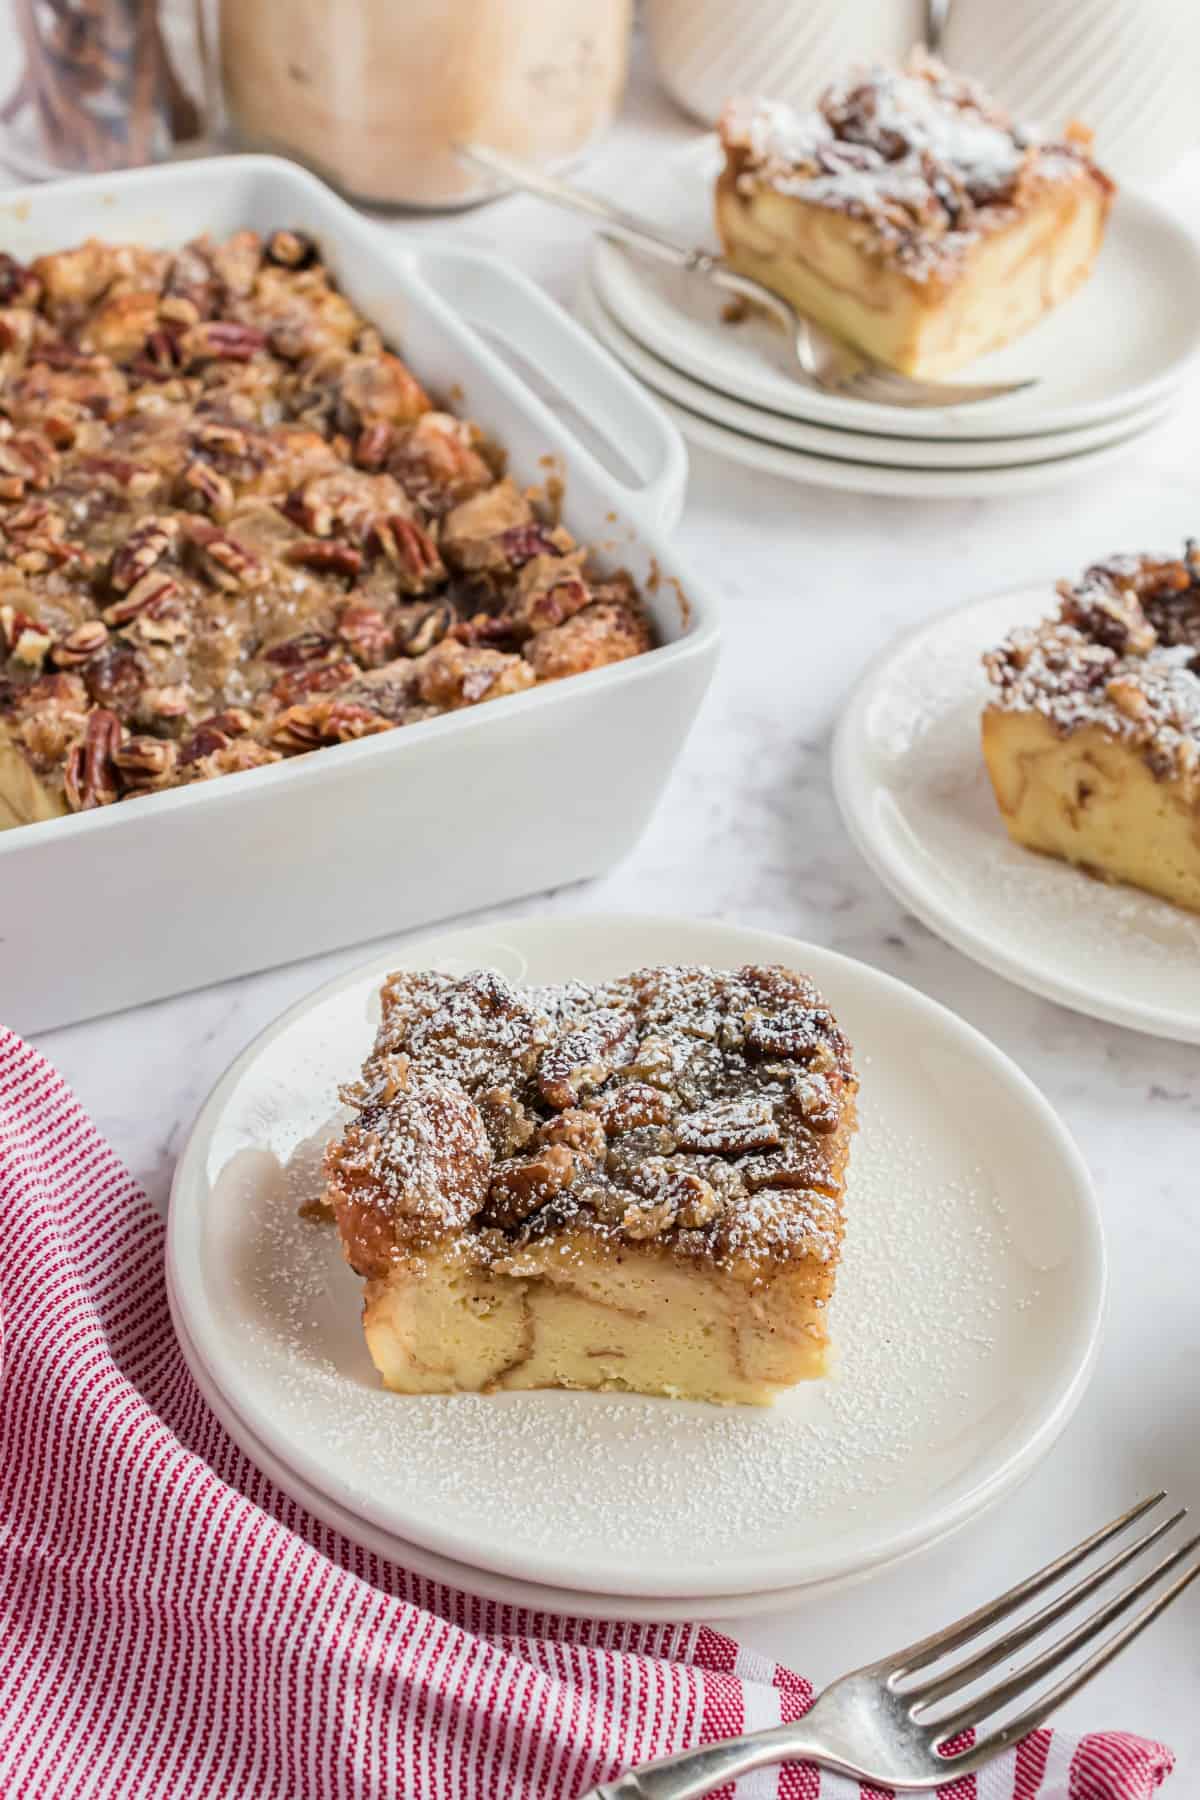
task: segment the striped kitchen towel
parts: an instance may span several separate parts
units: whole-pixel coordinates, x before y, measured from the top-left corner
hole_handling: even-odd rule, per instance
[[[164,1285],[162,1223],[51,1066],[14,1036],[0,1030],[0,1795],[5,1800],[113,1796],[123,1800],[504,1800],[510,1796],[573,1797],[638,1760],[802,1714],[812,1697],[806,1681],[703,1626],[646,1627],[574,1621],[501,1607],[405,1573],[329,1530],[271,1485],[226,1436],[192,1383],[172,1333]],[[998,1765],[945,1791],[964,1800],[1145,1800],[1173,1766],[1164,1746],[1115,1732],[1076,1739],[1043,1730]],[[746,1778],[737,1794],[790,1800],[859,1800],[858,1785],[795,1766]]]

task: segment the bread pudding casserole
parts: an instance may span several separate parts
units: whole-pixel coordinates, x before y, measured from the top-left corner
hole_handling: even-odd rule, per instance
[[[326,1152],[327,1194],[348,1261],[365,1280],[364,1325],[368,1348],[386,1387],[406,1393],[553,1387],[624,1390],[725,1403],[767,1403],[782,1389],[825,1370],[826,1320],[842,1239],[842,1195],[855,1119],[855,1080],[849,1045],[809,980],[780,967],[655,967],[600,984],[520,990],[494,974],[395,973],[383,985],[381,1027],[360,1079],[342,1093],[357,1114]]]
[[[1060,583],[1058,613],[1034,628],[1017,630],[984,660],[996,692],[983,717],[983,752],[1004,823],[1015,842],[1074,863],[1096,876],[1137,886],[1200,912],[1200,552],[1189,542],[1182,560],[1151,556],[1118,556],[1089,569],[1078,584]]]
[[[1115,187],[1088,156],[1089,133],[1073,124],[1058,142],[1045,142],[1012,121],[978,87],[919,51],[901,68],[859,69],[829,88],[811,113],[769,100],[733,100],[719,127],[726,160],[716,189],[716,218],[728,265],[780,293],[804,314],[877,360],[914,377],[939,378],[1024,332],[1086,280],[1101,243]]]
[[[23,264],[0,255],[0,829],[119,802],[360,738],[631,657],[651,647],[651,632],[629,578],[599,575],[544,501],[505,478],[477,428],[434,403],[411,371],[335,287],[311,240],[294,230],[191,242],[176,253],[94,241]]]

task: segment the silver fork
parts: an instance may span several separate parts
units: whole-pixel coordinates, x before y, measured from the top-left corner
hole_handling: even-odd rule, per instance
[[[768,312],[785,328],[794,351],[796,370],[804,380],[827,391],[898,407],[929,408],[967,405],[1004,396],[1036,384],[1034,380],[993,383],[938,383],[916,380],[874,363],[797,313],[788,301],[763,284],[730,269],[718,255],[676,241],[659,228],[589,192],[570,185],[480,144],[459,144],[457,155],[513,186],[567,208],[600,219],[604,235],[689,275],[696,275]]]
[[[965,1695],[985,1674],[1039,1638],[1183,1520],[1186,1508],[1138,1537],[1027,1618],[962,1661],[922,1679],[923,1673],[1007,1618],[1072,1572],[1165,1499],[1162,1491],[1145,1500],[1006,1593],[935,1634],[835,1681],[818,1696],[802,1720],[685,1752],[645,1766],[590,1791],[580,1800],[696,1800],[757,1767],[806,1760],[881,1788],[905,1791],[928,1790],[979,1768],[1032,1731],[1108,1663],[1200,1574],[1200,1536],[1188,1540],[1007,1676],[972,1697]],[[943,1746],[1007,1709],[1067,1663],[1074,1666],[1014,1716],[974,1740],[970,1747],[947,1754]],[[1173,1572],[1175,1578],[1081,1662],[1074,1656]]]

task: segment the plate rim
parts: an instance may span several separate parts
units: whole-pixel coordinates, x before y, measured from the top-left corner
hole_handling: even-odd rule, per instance
[[[1050,971],[1031,971],[1019,955],[996,949],[989,938],[945,912],[925,887],[919,884],[898,852],[891,855],[868,826],[869,794],[873,789],[857,746],[864,742],[863,721],[892,664],[926,637],[935,638],[947,621],[1009,600],[1017,604],[1042,591],[1039,583],[998,590],[942,609],[900,634],[872,659],[844,705],[835,729],[831,758],[833,788],[843,825],[861,856],[882,884],[929,929],[960,953],[1015,985],[1087,1017],[1172,1041],[1200,1044],[1200,1015],[1172,1011],[1169,1007],[1116,1003]],[[1053,589],[1053,577],[1046,583],[1047,605]]]
[[[1197,319],[1189,349],[1159,374],[1123,389],[1119,397],[1059,406],[1034,425],[1013,423],[1006,428],[1002,417],[984,437],[1036,437],[1043,431],[1055,431],[1099,421],[1147,401],[1181,379],[1200,356],[1200,243],[1170,208],[1145,190],[1123,186],[1115,200],[1112,218],[1119,213],[1132,221],[1134,214],[1171,238],[1178,252],[1190,261],[1196,281]],[[943,430],[921,433],[900,429],[895,409],[874,403],[800,390],[819,404],[819,418],[810,413],[782,413],[816,422],[874,429],[884,435],[968,438],[977,435],[968,428],[977,410],[948,408],[935,415]],[[668,361],[672,360],[638,333],[632,313],[613,301],[615,286],[604,274],[623,262],[636,268],[633,257],[614,242],[595,233],[589,245],[584,268],[610,311],[638,341]],[[711,132],[687,148],[698,161],[704,144],[713,142]],[[694,378],[703,381],[699,369],[672,364]],[[780,411],[762,400],[764,411]],[[919,414],[933,423],[933,413]],[[912,414],[905,414],[905,423],[911,424]]]
[[[685,1579],[587,1566],[588,1591],[625,1597],[650,1596],[700,1607],[713,1596],[804,1587],[883,1566],[936,1541],[976,1515],[1023,1479],[1053,1446],[1085,1394],[1099,1354],[1107,1308],[1108,1261],[1101,1214],[1086,1162],[1065,1122],[1019,1065],[973,1025],[917,988],[860,959],[784,934],[726,921],[647,913],[584,913],[557,917],[537,914],[434,933],[416,933],[321,984],[270,1021],[230,1063],[201,1105],[177,1161],[171,1188],[166,1237],[167,1270],[192,1342],[211,1373],[210,1341],[220,1344],[222,1335],[204,1297],[200,1257],[188,1258],[184,1241],[189,1225],[198,1232],[207,1180],[204,1164],[208,1141],[231,1092],[256,1057],[306,1011],[415,957],[457,954],[455,946],[486,935],[536,936],[548,929],[582,934],[699,927],[729,936],[732,956],[737,942],[802,969],[810,957],[864,976],[957,1037],[1039,1117],[1075,1198],[1079,1227],[1082,1345],[1035,1410],[1025,1437],[1006,1459],[956,1497],[901,1529],[882,1532],[873,1551],[790,1557],[773,1551],[771,1570],[763,1566],[752,1581],[692,1569]],[[489,1543],[483,1556],[468,1553],[461,1533],[421,1518],[405,1539],[455,1561],[554,1588],[556,1562]],[[270,1412],[240,1399],[236,1413],[279,1459],[351,1511],[373,1517],[359,1493],[344,1488],[315,1457],[290,1453]],[[812,1572],[797,1577],[796,1561]]]
[[[577,1619],[652,1624],[679,1624],[696,1620],[721,1622],[753,1616],[769,1616],[860,1584],[885,1567],[889,1570],[946,1542],[980,1515],[973,1515],[904,1555],[830,1580],[693,1598],[624,1595],[550,1586],[459,1562],[396,1535],[339,1505],[257,1438],[204,1362],[188,1334],[169,1278],[167,1287],[172,1326],[192,1379],[227,1436],[275,1487],[332,1530],[409,1574],[497,1604]]]
[[[1178,393],[1167,393],[1106,420],[1060,432],[1040,432],[1036,438],[956,439],[911,438],[857,431],[812,420],[790,417],[714,389],[676,368],[640,342],[607,308],[585,270],[578,285],[576,308],[582,322],[629,371],[660,398],[739,436],[788,452],[871,469],[937,475],[999,473],[1053,463],[1059,459],[1109,447],[1157,427],[1181,400]],[[1003,462],[955,461],[952,453],[957,446],[974,452],[1023,444],[1037,447],[1039,454],[1006,457]],[[846,447],[822,448],[791,443],[770,434],[777,420],[779,428],[799,429],[850,442]],[[886,460],[883,451],[886,444],[917,452],[931,445],[943,453],[944,461]],[[731,421],[708,407],[739,408],[761,420],[761,432]],[[879,455],[851,454],[849,444],[879,446]],[[682,396],[695,389],[694,404]],[[1062,442],[1086,435],[1086,442]]]
[[[1119,463],[1154,427],[1154,423],[1100,446],[1030,464],[984,469],[927,469],[843,460],[779,446],[714,422],[656,391],[657,402],[689,441],[706,452],[779,479],[827,490],[917,501],[969,500],[1049,492]]]

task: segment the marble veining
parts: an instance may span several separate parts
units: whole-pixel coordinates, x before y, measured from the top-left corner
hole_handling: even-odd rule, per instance
[[[1159,1484],[1200,1506],[1200,1309],[1196,1304],[1200,1222],[1195,1170],[1200,1051],[1097,1023],[1035,998],[969,962],[904,913],[862,863],[841,827],[829,782],[828,745],[841,703],[871,658],[899,631],[962,599],[1075,570],[1111,549],[1171,546],[1200,528],[1193,442],[1182,419],[1159,430],[1121,467],[1105,469],[1093,483],[1019,499],[921,505],[821,493],[731,467],[698,452],[678,544],[724,598],[726,641],[718,677],[657,814],[633,855],[603,879],[496,910],[496,917],[603,910],[677,912],[742,921],[811,939],[880,966],[955,1009],[1010,1053],[1061,1110],[1090,1163],[1108,1225],[1113,1275],[1110,1321],[1093,1386],[1064,1439],[1021,1491],[946,1543],[865,1583],[740,1627],[742,1639],[821,1680],[942,1623],[949,1608],[965,1610]],[[174,1159],[198,1105],[231,1058],[284,1007],[372,952],[359,947],[48,1035],[40,1042],[156,1201],[165,1204]],[[1200,1731],[1194,1701],[1200,1681],[1200,1596],[1192,1595],[1066,1712],[1074,1727],[1121,1725],[1172,1742],[1181,1755],[1180,1792],[1200,1767]],[[454,220],[392,229],[442,232],[510,255],[564,299],[572,293],[587,228],[516,198]],[[631,115],[587,167],[588,180],[618,193],[624,172],[688,129],[641,81]],[[1200,223],[1200,169],[1193,158],[1171,187],[1181,213]]]

